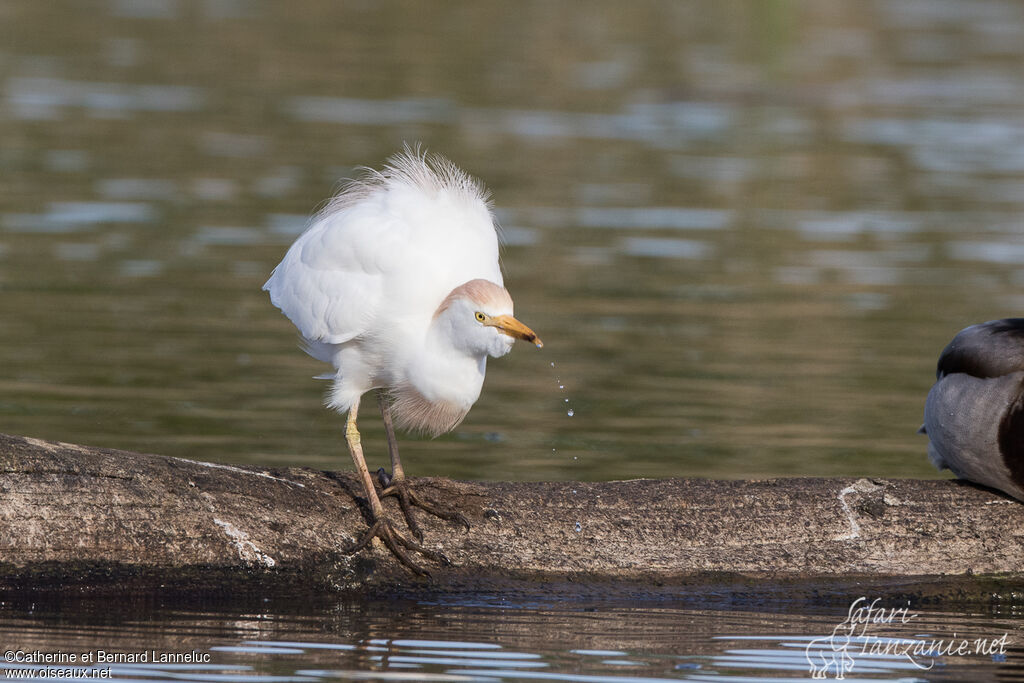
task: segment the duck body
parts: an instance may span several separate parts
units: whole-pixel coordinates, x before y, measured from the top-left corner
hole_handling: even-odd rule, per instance
[[[1024,318],[1010,318],[973,325],[959,332],[941,353],[936,370],[937,380],[926,398],[923,432],[929,436],[928,456],[938,469],[950,469],[957,477],[1003,491],[1024,502]]]

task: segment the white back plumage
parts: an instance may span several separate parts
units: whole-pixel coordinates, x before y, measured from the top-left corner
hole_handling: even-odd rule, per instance
[[[454,288],[477,277],[503,285],[498,256],[498,240],[487,194],[483,186],[442,156],[425,154],[407,147],[389,160],[382,171],[367,170],[363,177],[349,183],[315,218],[311,226],[296,240],[264,286],[273,302],[296,326],[307,342],[336,345],[364,336],[381,336],[383,332],[401,329],[404,335],[424,334],[437,307]]]

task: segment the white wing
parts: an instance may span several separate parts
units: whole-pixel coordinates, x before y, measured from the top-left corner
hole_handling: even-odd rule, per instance
[[[359,239],[358,223],[346,220],[347,216],[343,213],[321,218],[296,240],[264,286],[272,301],[293,323],[307,340],[336,344],[343,343],[365,332],[377,309],[382,289],[382,273],[367,266],[361,259],[355,243],[346,237]]]
[[[438,305],[451,290],[470,279],[483,278],[502,285],[494,223],[482,187],[442,158],[424,156],[409,150],[393,158],[383,172],[373,174],[347,187],[294,243],[264,286],[273,303],[294,323],[306,340],[338,344],[372,333],[389,318],[400,317],[412,324],[428,325]]]

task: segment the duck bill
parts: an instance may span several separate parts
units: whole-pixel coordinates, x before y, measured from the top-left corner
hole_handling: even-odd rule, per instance
[[[508,315],[503,315],[493,318],[492,324],[505,334],[515,338],[530,342],[538,348],[543,348],[543,343],[539,337],[527,326],[513,317]]]

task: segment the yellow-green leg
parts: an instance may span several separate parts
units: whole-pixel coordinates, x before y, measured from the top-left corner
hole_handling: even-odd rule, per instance
[[[429,549],[405,537],[395,530],[394,526],[387,518],[377,494],[363,455],[360,436],[356,423],[359,404],[358,399],[350,408],[346,423],[346,441],[370,508],[371,526],[348,552],[353,553],[358,552],[371,542],[373,538],[379,538],[401,563],[417,574],[429,576],[429,572],[412,561],[406,550],[411,550],[441,564],[450,564],[448,558],[441,553]]]
[[[377,399],[385,430],[392,469],[390,476],[381,470],[377,472],[382,488],[381,497],[395,496],[398,500],[408,527],[417,539],[423,541],[423,533],[412,512],[412,506],[418,507],[430,514],[449,521],[460,523],[468,530],[470,526],[468,520],[461,514],[453,510],[444,510],[424,501],[407,483],[403,467],[400,460],[397,441],[390,413],[390,406],[383,391],[377,391]]]

